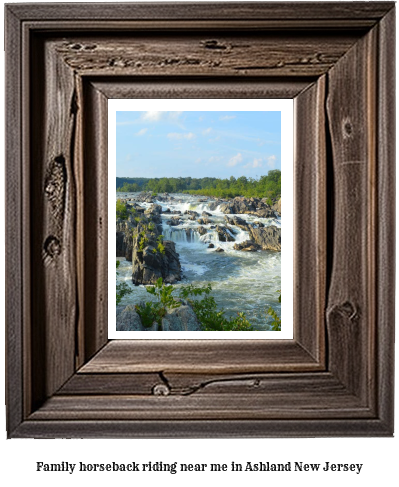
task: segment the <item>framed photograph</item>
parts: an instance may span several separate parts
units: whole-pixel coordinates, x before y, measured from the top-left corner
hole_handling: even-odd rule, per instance
[[[172,4],[10,4],[6,6],[6,213],[7,425],[9,438],[232,437],[308,436],[393,436],[395,131],[394,96],[395,3],[391,2],[281,3],[214,3]],[[292,228],[292,269],[281,278],[291,281],[292,307],[281,325],[292,322],[292,338],[252,336],[204,337],[137,338],[121,339],[108,336],[110,309],[115,309],[114,263],[115,221],[108,202],[117,198],[108,176],[114,171],[112,141],[109,137],[110,106],[117,100],[137,106],[131,111],[192,111],[190,103],[199,102],[198,113],[209,103],[219,119],[248,101],[248,112],[258,111],[267,100],[293,100],[292,223],[282,224]],[[242,146],[225,161],[235,167],[245,160]],[[185,133],[196,135],[193,129],[168,131],[175,143]],[[153,108],[153,101],[175,101],[173,107]],[[250,289],[240,297],[246,307],[256,291]],[[162,255],[163,239],[151,246]],[[244,164],[263,164],[256,155]],[[123,202],[138,211],[142,205]],[[254,309],[268,304],[260,298]],[[218,100],[231,106],[218,108]],[[148,127],[140,126],[133,135]]]
[[[109,262],[109,297],[117,290],[117,301],[108,301],[108,337],[118,339],[293,339],[293,100],[169,99],[122,100],[108,100],[109,114],[108,187],[117,191],[109,189],[108,236]]]

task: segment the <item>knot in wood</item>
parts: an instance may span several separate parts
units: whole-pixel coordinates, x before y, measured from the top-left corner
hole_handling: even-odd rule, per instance
[[[61,246],[59,241],[56,237],[52,236],[51,236],[46,239],[44,246],[45,250],[50,257],[53,257],[60,254],[61,250]]]
[[[351,137],[353,133],[353,126],[349,119],[345,119],[343,122],[342,126],[343,128],[343,136],[346,138]]]
[[[170,394],[170,390],[168,386],[167,385],[162,383],[163,384],[158,384],[154,386],[152,391],[153,395],[164,396],[168,395]]]
[[[225,50],[226,48],[226,46],[222,44],[220,44],[217,40],[211,39],[213,40],[206,40],[202,42],[202,44],[206,49]]]
[[[55,192],[56,191],[56,187],[53,181],[49,180],[51,181],[47,181],[46,188],[45,186],[45,191],[48,197],[51,198]]]

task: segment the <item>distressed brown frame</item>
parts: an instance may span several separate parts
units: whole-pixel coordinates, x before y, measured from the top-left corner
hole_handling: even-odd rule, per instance
[[[196,4],[6,4],[6,162],[7,416],[9,437],[204,437],[237,436],[388,436],[393,434],[394,259],[394,54],[395,14],[393,2],[254,3]],[[249,98],[294,97],[296,114],[295,173],[294,340],[254,341],[107,341],[107,186],[106,99],[115,97]]]

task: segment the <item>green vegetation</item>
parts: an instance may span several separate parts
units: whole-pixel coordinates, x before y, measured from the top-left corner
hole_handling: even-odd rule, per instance
[[[270,203],[281,196],[281,170],[270,170],[267,175],[260,176],[260,179],[249,178],[242,176],[236,179],[233,175],[228,179],[211,178],[207,177],[201,178],[182,177],[178,178],[117,178],[117,191],[128,192],[147,191],[151,191],[154,195],[158,193],[187,193],[217,197],[232,198],[237,196],[269,198]]]
[[[139,246],[137,250],[137,252],[143,252],[143,251],[145,247],[148,242],[148,238],[146,236],[144,232],[140,232],[140,237],[141,237],[139,242]]]
[[[244,313],[238,312],[236,317],[232,318],[226,317],[224,309],[219,309],[213,296],[211,294],[212,288],[209,282],[206,286],[198,287],[191,285],[181,287],[179,297],[188,301],[192,307],[204,331],[253,331],[253,327],[247,319]],[[176,300],[173,295],[175,288],[171,285],[167,285],[163,283],[162,276],[156,282],[154,286],[146,286],[146,291],[157,298],[155,302],[142,302],[134,307],[141,318],[142,325],[147,328],[157,322],[158,331],[162,331],[162,319],[166,314],[168,309],[173,309],[181,306],[181,302]],[[269,307],[267,313],[273,317],[272,325],[272,331],[281,331],[281,319],[273,308]],[[118,305],[123,296],[132,292],[125,282],[117,285],[117,303]],[[281,292],[278,299],[281,303]],[[119,261],[117,261],[117,268],[119,265]]]
[[[271,307],[269,307],[267,313],[271,316],[273,317],[273,321],[270,323],[271,327],[271,331],[281,331],[281,317],[278,316],[275,310]],[[279,291],[279,301],[281,304],[281,291]]]
[[[253,331],[253,328],[246,318],[244,313],[237,313],[237,317],[233,318],[226,318],[224,309],[218,310],[217,304],[214,298],[211,294],[212,288],[210,284],[207,285],[201,288],[197,288],[192,285],[181,287],[180,296],[188,301],[193,308],[202,326],[204,331]],[[192,299],[200,295],[203,299]]]
[[[116,218],[118,219],[127,220],[128,217],[128,213],[126,205],[119,199],[118,199],[116,203]]]
[[[144,186],[149,180],[149,178],[122,178],[116,177],[116,190],[118,191],[127,192],[131,192],[142,191]],[[124,187],[125,189],[121,189]]]
[[[116,285],[116,305],[119,305],[123,297],[128,294],[131,294],[134,290],[130,289],[127,283],[120,283]],[[118,268],[120,264],[120,261],[116,261],[116,268]]]
[[[151,327],[155,321],[158,326],[158,331],[162,331],[162,318],[167,314],[167,308],[172,309],[180,307],[181,303],[175,300],[172,295],[173,291],[173,286],[164,284],[161,276],[154,286],[147,286],[146,291],[157,298],[157,302],[151,302],[141,303],[135,306],[135,308],[141,319],[142,325],[147,328]]]
[[[158,247],[157,245],[157,247],[160,253],[164,255],[165,253],[165,248],[163,244],[163,240],[164,236],[163,235],[159,235],[157,238]]]
[[[179,296],[190,303],[202,326],[204,331],[252,331],[253,329],[251,325],[246,318],[244,313],[237,313],[237,317],[233,318],[226,318],[224,310],[218,310],[215,300],[210,294],[212,290],[211,285],[209,284],[201,288],[196,288],[192,284],[181,288]],[[162,324],[162,319],[166,314],[168,309],[173,309],[181,306],[181,302],[176,300],[172,295],[174,288],[172,285],[165,285],[160,277],[154,286],[147,286],[146,291],[157,298],[156,302],[144,302],[135,306],[137,312],[140,316],[142,323],[144,327],[151,327],[155,321],[158,325],[158,330],[161,330]],[[203,299],[194,299],[199,296]]]

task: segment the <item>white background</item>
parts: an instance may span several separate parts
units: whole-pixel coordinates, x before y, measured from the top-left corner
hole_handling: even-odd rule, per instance
[[[214,485],[221,482],[240,486],[244,483],[253,486],[277,485],[314,486],[363,486],[371,484],[391,486],[398,485],[399,442],[397,438],[369,438],[352,439],[344,438],[298,439],[263,439],[145,440],[6,440],[5,425],[5,408],[0,416],[2,437],[0,444],[1,479],[16,485],[28,484],[53,487],[55,482],[60,486],[68,485],[83,486],[90,482],[105,486],[112,482],[125,486],[162,483],[162,485],[189,485],[196,486],[205,484]],[[266,461],[275,462],[301,461],[311,463],[322,463],[326,461],[338,463],[364,463],[361,474],[349,473],[268,473],[264,472],[242,473],[233,472],[219,473],[180,473],[173,475],[166,473],[73,473],[39,473],[35,471],[37,461],[56,463],[64,461],[75,463],[81,461],[86,463],[127,462],[134,461],[144,463],[150,461],[198,463],[228,463],[234,461],[238,463]],[[0,390],[4,398],[4,360],[2,360],[2,368]],[[4,311],[4,277],[0,281],[2,287],[0,309]],[[1,230],[4,224],[4,198],[1,198]],[[4,91],[4,53],[2,52],[2,64],[1,83]],[[0,238],[2,255],[4,256],[4,231]],[[4,352],[4,331],[1,336],[1,351]],[[2,186],[4,169],[0,173]],[[395,356],[399,356],[397,345]],[[398,418],[398,409],[396,405],[396,418]],[[1,120],[4,135],[3,116]],[[4,328],[4,314],[1,321]],[[0,191],[4,194],[3,185]],[[3,17],[0,21],[3,26]]]

